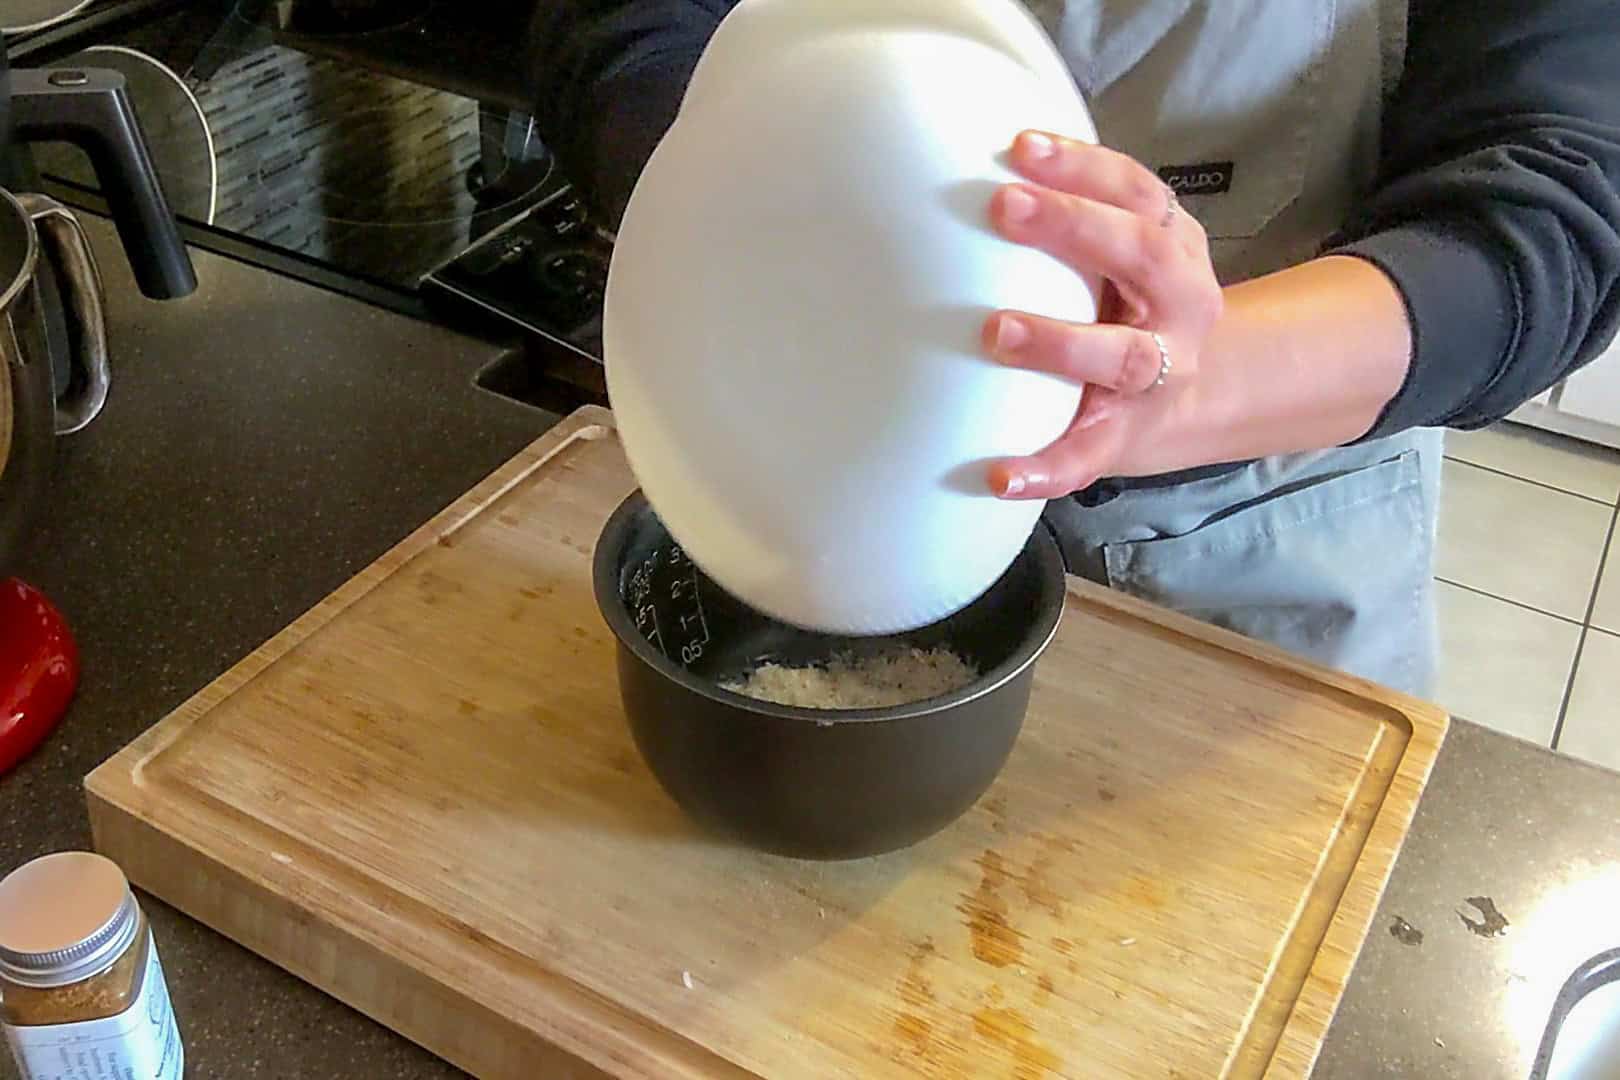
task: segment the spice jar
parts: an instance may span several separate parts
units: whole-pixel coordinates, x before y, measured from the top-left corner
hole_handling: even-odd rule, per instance
[[[121,869],[109,859],[87,852],[64,852],[35,859],[0,880],[0,1019],[24,1080],[116,1077],[134,1080],[179,1080],[183,1071],[183,1050],[150,928]]]

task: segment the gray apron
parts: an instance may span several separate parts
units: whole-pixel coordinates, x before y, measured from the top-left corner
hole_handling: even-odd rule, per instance
[[[1223,283],[1255,276],[1312,258],[1374,175],[1382,103],[1398,77],[1404,46],[1406,0],[1066,0],[1029,0],[1062,51],[1092,108],[1102,141],[1175,178],[1185,207],[1205,225]],[[1074,573],[1401,690],[1430,694],[1437,662],[1432,573],[1442,443],[1440,431],[1420,430],[1357,446],[1263,460],[1224,474],[1169,486],[1129,488],[1094,507],[1071,498],[1052,503],[1046,513]]]

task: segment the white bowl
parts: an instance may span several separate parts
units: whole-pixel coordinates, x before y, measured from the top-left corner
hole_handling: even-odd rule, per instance
[[[866,21],[885,5],[851,6],[849,19],[806,19],[804,2],[744,0],[712,40],[676,121],[640,177],[619,231],[606,296],[604,347],[609,395],[633,470],[655,512],[694,561],[722,587],[768,615],[818,632],[889,634],[935,622],[975,600],[1007,569],[1037,523],[1041,503],[997,500],[988,489],[986,466],[994,458],[1034,452],[1062,434],[1075,415],[1081,391],[1062,380],[999,366],[981,353],[979,329],[990,311],[1007,306],[1081,322],[1095,318],[1095,286],[1045,254],[1001,240],[988,225],[988,200],[999,183],[1015,178],[1000,162],[1014,134],[1029,126],[1096,138],[1073,82],[1057,85],[1026,35],[1035,25],[1007,0],[965,5],[965,10],[1021,20],[1001,35],[898,17]]]

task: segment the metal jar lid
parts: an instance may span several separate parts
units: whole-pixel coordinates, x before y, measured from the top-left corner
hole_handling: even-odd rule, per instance
[[[31,988],[47,989],[74,984],[107,970],[135,942],[141,915],[127,880],[116,864],[101,856],[84,852],[65,852],[34,859],[0,881],[0,978]]]

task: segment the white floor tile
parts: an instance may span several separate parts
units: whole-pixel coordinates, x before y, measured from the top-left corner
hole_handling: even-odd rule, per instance
[[[1620,769],[1620,636],[1589,630],[1581,656],[1559,745],[1561,751],[1616,769]]]
[[[1592,625],[1612,633],[1620,633],[1620,546],[1611,537],[1609,554],[1605,561],[1591,620]]]
[[[1611,507],[1456,461],[1446,461],[1436,571],[1439,578],[1577,621],[1585,620],[1612,514]]]
[[[1486,429],[1471,432],[1453,431],[1446,433],[1446,455],[1451,458],[1613,504],[1620,498],[1620,452],[1573,439],[1511,423],[1501,423]]]
[[[1437,702],[1456,716],[1547,746],[1552,739],[1580,634],[1579,625],[1439,581],[1437,595],[1441,642],[1441,660]]]

